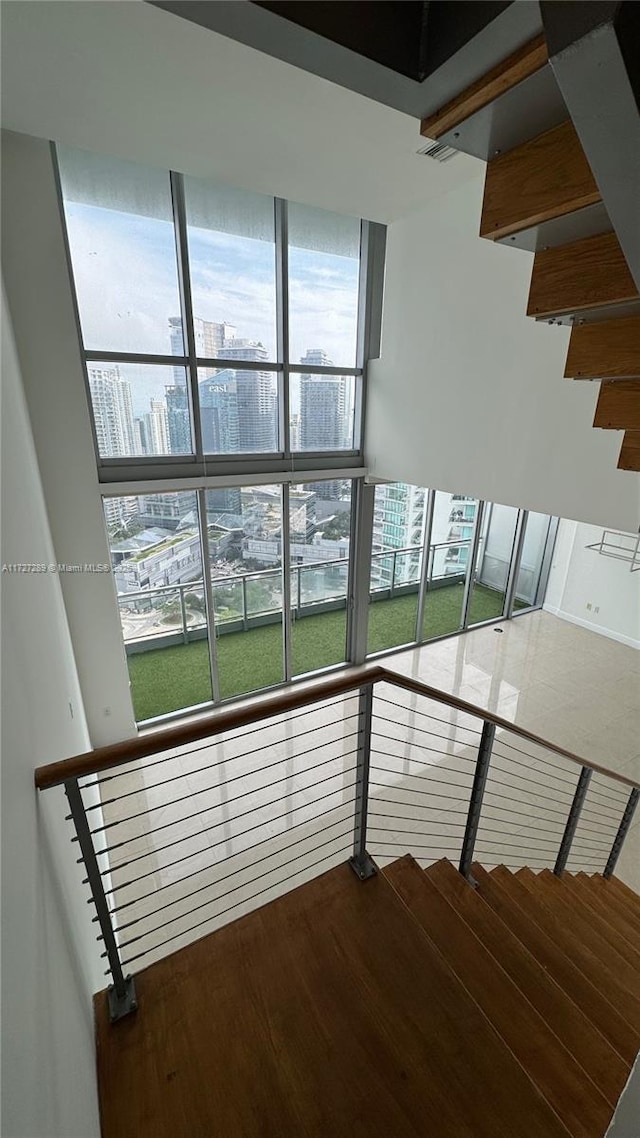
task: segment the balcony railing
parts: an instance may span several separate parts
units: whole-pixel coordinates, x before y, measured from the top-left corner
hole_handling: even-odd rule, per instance
[[[204,579],[200,578],[187,582],[128,591],[117,595],[125,644],[137,644],[138,649],[157,647],[159,641],[188,643],[207,635]],[[282,572],[278,568],[213,577],[211,582],[217,634],[248,629],[262,623],[280,620],[282,611]],[[349,561],[344,558],[291,567],[292,617],[296,619],[345,605],[347,601]],[[371,594],[379,599],[383,595],[389,599],[407,592],[417,592],[420,581],[422,546],[414,545],[395,550],[377,552],[372,555]],[[456,552],[470,547],[469,539],[435,543],[430,546],[427,573],[427,587],[451,583],[454,576],[462,578],[466,570],[466,562]],[[436,571],[435,561],[438,551],[442,551],[442,571]]]
[[[424,866],[444,857],[455,861],[461,874],[473,885],[473,862],[564,871],[614,872],[640,797],[638,784],[578,756],[486,710],[386,669],[370,666],[247,705],[203,716],[187,725],[152,732],[36,770],[36,788],[65,787],[72,833],[86,871],[85,884],[111,984],[107,994],[113,1021],[137,1009],[133,969],[148,965],[346,859],[362,881],[376,873],[377,866],[408,852]]]

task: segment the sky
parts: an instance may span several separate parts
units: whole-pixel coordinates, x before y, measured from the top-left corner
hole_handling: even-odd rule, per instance
[[[173,226],[167,221],[74,202],[64,203],[84,342],[87,350],[165,354],[171,353],[168,318],[180,314],[180,307]],[[238,337],[260,340],[275,361],[275,246],[267,241],[210,230],[190,228],[189,241],[194,316],[235,325]],[[290,252],[290,332],[292,360],[299,360],[309,348],[322,348],[336,366],[355,366],[358,259],[291,247]],[[135,415],[148,411],[150,397],[162,398],[165,384],[173,382],[172,369],[120,365],[120,374],[130,380]]]

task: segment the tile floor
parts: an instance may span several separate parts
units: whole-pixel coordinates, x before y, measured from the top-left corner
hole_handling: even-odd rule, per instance
[[[348,696],[144,761],[101,783],[102,807],[90,813],[97,836],[110,850],[102,858],[124,960],[136,970],[329,868],[351,854],[358,698]],[[542,612],[385,658],[385,666],[499,715],[604,767],[640,781],[640,653]],[[410,850],[424,865],[443,856],[459,859],[482,720],[385,683],[375,688],[367,848],[381,863]],[[502,729],[496,736],[476,847],[478,861],[552,868],[576,785],[577,766]],[[596,774],[591,783],[568,869],[602,870],[629,792],[626,786]],[[640,892],[640,810],[619,863],[619,875]]]

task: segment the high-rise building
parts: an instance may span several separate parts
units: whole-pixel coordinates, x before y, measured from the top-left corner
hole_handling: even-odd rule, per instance
[[[198,357],[210,359],[225,358],[225,345],[232,342],[236,335],[236,327],[226,322],[213,322],[194,316],[194,326],[196,353]],[[170,341],[172,354],[183,356],[187,353],[184,343],[182,320],[181,316],[169,317]],[[181,372],[183,369],[175,369]]]
[[[144,417],[146,433],[147,453],[155,455],[170,453],[167,406],[164,400],[151,398],[150,403],[150,410]]]
[[[347,397],[347,382],[344,377],[317,373],[307,373],[300,376],[300,409],[298,435],[298,447],[304,451],[327,451],[345,449],[348,418]],[[311,486],[320,499],[339,499],[345,487],[344,482],[324,481]],[[301,360],[301,364],[317,367],[330,367],[333,363],[321,348],[309,349]]]
[[[103,457],[117,457],[130,456],[136,453],[131,395],[129,383],[121,378],[117,367],[100,367],[89,365],[88,376],[99,454]]]
[[[240,449],[239,406],[236,372],[228,369],[217,372],[213,377],[202,379],[199,384],[199,396],[201,425],[203,448],[205,454],[220,454],[237,453]]]
[[[169,453],[174,454],[190,453],[192,449],[191,424],[188,391],[187,386],[183,383],[166,386],[165,391],[165,400],[167,411],[167,417],[169,448]]]
[[[425,522],[425,500],[426,492],[423,488],[401,483],[393,483],[376,486],[372,546],[374,557],[372,564],[372,584],[378,587],[388,587],[391,583],[394,561],[393,557],[384,555],[387,551],[400,550],[411,550],[395,558],[395,585],[414,581],[419,577]]]
[[[237,388],[238,426],[238,449],[242,452],[268,453],[277,450],[278,443],[277,426],[277,393],[275,373],[253,369],[234,369]],[[262,362],[268,360],[268,354],[261,342],[247,339],[235,339],[224,344],[224,356],[230,361]]]

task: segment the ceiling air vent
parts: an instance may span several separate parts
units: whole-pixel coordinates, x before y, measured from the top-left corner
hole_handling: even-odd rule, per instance
[[[428,157],[442,163],[447,161],[454,157],[458,152],[453,148],[443,143],[435,142],[429,142],[417,150],[417,154]]]

